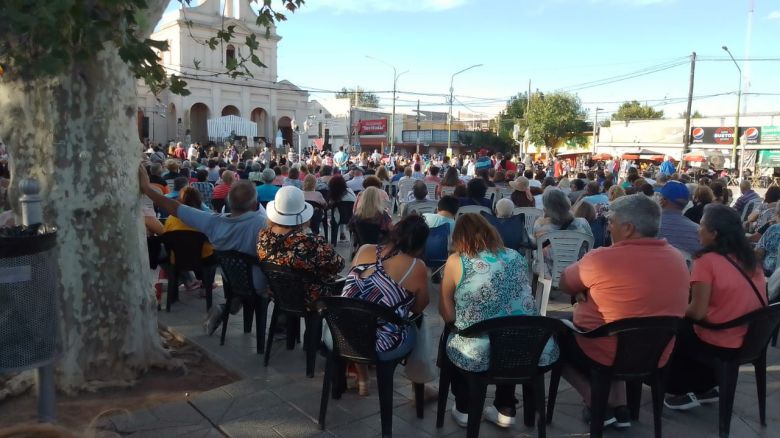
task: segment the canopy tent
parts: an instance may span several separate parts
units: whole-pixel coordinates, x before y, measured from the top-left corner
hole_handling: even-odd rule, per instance
[[[257,136],[257,124],[250,120],[233,115],[229,115],[221,117],[207,120],[208,137],[213,140],[222,140],[230,137],[234,135],[240,137],[253,138]]]
[[[606,153],[600,153],[596,154],[591,157],[593,160],[600,161],[606,161],[614,159],[612,158],[614,157],[610,154]]]
[[[647,149],[642,149],[635,152],[627,152],[622,155],[622,158],[626,160],[641,160],[660,161],[664,161],[664,154]]]
[[[574,151],[567,151],[561,152],[556,155],[559,157],[566,157],[564,156],[571,157],[581,155],[589,154],[591,152],[587,151],[581,150],[576,150]]]
[[[706,161],[706,159],[705,155],[701,152],[689,152],[691,153],[684,154],[682,158],[684,160],[682,161],[693,162],[702,162]]]

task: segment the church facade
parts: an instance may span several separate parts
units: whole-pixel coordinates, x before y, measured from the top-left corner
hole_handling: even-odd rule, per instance
[[[220,143],[222,139],[208,136],[207,121],[221,116],[234,115],[257,123],[257,136],[272,144],[280,130],[286,143],[297,144],[292,121],[305,121],[311,110],[308,93],[287,81],[278,81],[277,60],[277,45],[281,38],[272,26],[270,36],[265,38],[266,29],[256,24],[257,15],[246,1],[226,1],[223,8],[219,0],[206,0],[198,6],[182,8],[165,14],[151,39],[168,41],[170,50],[160,53],[161,61],[168,74],[176,74],[186,81],[190,94],[186,96],[176,95],[166,90],[155,96],[141,80],[137,86],[138,126],[139,138],[165,144],[170,141],[215,142]],[[248,61],[247,66],[254,77],[238,77],[234,79],[223,73],[229,59],[248,55],[249,51],[244,41],[251,34],[256,34],[259,47],[255,52],[266,68],[259,67]],[[212,50],[204,42],[229,26],[234,26],[235,34],[230,43],[223,43]]]

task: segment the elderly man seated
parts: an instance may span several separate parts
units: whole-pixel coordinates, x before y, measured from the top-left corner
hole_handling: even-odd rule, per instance
[[[689,200],[690,194],[686,185],[677,181],[669,181],[659,191],[660,198],[659,202],[662,209],[661,222],[657,237],[666,239],[671,245],[680,250],[692,255],[701,249],[698,233],[699,226],[687,217],[683,215],[683,210],[686,206]]]
[[[740,189],[741,195],[735,202],[733,206],[737,211],[741,216],[745,207],[751,202],[756,200],[760,200],[760,196],[752,189],[751,181],[744,179],[740,183]]]
[[[663,239],[656,239],[661,218],[661,212],[657,203],[642,194],[620,197],[611,204],[608,216],[613,245],[592,250],[580,260],[566,269],[560,280],[561,290],[576,298],[578,303],[573,312],[573,323],[582,330],[590,330],[611,322],[627,318],[658,316],[683,316],[687,306],[689,286],[688,270],[682,254]],[[584,415],[586,422],[590,420],[590,386],[588,378],[591,365],[612,365],[616,352],[616,340],[612,338],[590,339],[570,336],[560,341],[565,361],[563,375],[580,394],[586,405]],[[612,424],[620,428],[630,427],[630,418],[625,397],[625,384],[613,382],[609,400],[610,409],[605,417],[605,425]],[[666,364],[671,351],[671,344],[662,357],[660,365]]]
[[[418,206],[427,203],[427,196],[428,192],[426,184],[423,181],[419,180],[414,183],[412,191],[413,200],[403,203],[401,209],[400,215],[402,217],[406,216],[409,212],[413,211],[415,206]]]
[[[256,257],[259,232],[266,227],[266,213],[264,208],[257,205],[257,194],[255,186],[248,181],[237,181],[231,185],[227,198],[232,211],[225,215],[217,215],[181,204],[178,200],[165,197],[152,188],[147,173],[141,166],[138,171],[140,190],[158,206],[168,211],[170,215],[177,217],[187,225],[205,234],[208,240],[219,251],[235,250]],[[209,334],[213,333],[221,321],[222,306],[214,306],[204,326]],[[255,291],[259,294],[267,294],[267,280],[258,266],[253,268],[253,278]],[[231,312],[236,313],[240,308],[240,302],[231,303]]]

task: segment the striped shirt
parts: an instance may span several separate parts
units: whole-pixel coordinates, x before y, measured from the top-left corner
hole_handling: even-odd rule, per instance
[[[376,262],[357,265],[348,273],[342,296],[360,299],[383,305],[390,308],[402,318],[407,317],[410,308],[415,301],[415,297],[407,291],[404,287],[400,286],[414,267],[414,262],[400,282],[396,282],[385,272],[382,262],[387,259],[394,256],[398,252],[391,252],[386,258],[381,258],[382,246],[376,245]],[[397,325],[385,322],[377,328],[377,339],[376,350],[382,352],[389,351],[400,345],[406,337],[406,331]],[[375,268],[374,272],[364,278],[360,277],[367,269]]]

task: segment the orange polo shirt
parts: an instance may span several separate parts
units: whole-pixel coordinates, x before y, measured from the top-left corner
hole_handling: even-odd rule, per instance
[[[582,259],[565,270],[566,290],[573,294],[587,290],[587,301],[575,306],[573,322],[581,329],[590,330],[617,320],[634,317],[663,316],[683,316],[687,307],[689,294],[689,273],[682,254],[663,239],[643,238],[619,242],[610,247],[599,248],[589,252]],[[591,359],[605,365],[613,364],[616,348],[616,338],[599,338],[589,339],[578,336],[577,343]],[[672,349],[672,341],[663,354],[659,365],[665,364]]]

